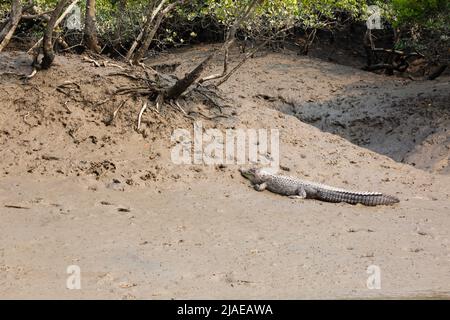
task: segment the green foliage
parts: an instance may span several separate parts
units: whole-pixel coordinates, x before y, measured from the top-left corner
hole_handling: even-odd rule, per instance
[[[264,0],[262,4],[255,8],[255,11],[251,19],[259,19],[268,17],[273,18],[268,21],[269,24],[273,24],[275,20],[289,19],[298,14],[298,4],[297,0]],[[252,0],[243,0],[239,1],[227,0],[207,0],[206,2],[207,6],[203,12],[206,14],[213,14],[218,20],[218,21],[226,25],[231,25],[234,21],[245,9]]]
[[[273,27],[277,28],[286,26],[290,24],[298,24],[310,28],[316,28],[325,27],[331,22],[336,20],[337,15],[344,13],[355,19],[361,18],[366,7],[365,3],[357,0],[265,0],[257,9],[249,23],[257,21],[263,22],[268,27]],[[209,12],[217,17],[220,22],[229,25],[244,8],[248,4],[249,0],[236,1],[230,0],[207,0]]]
[[[439,30],[440,29],[448,29],[450,25],[450,1],[446,0],[394,0],[388,1],[380,0],[370,1],[370,2],[379,6],[382,10],[384,19],[390,24],[397,28],[422,27]]]
[[[300,0],[300,4],[301,8],[300,13],[300,20],[305,27],[310,28],[325,28],[329,25],[334,23],[340,14],[345,14],[351,18],[357,20],[364,18],[364,13],[367,7],[364,2],[356,0],[325,0],[321,1],[313,0]]]
[[[446,0],[392,0],[392,6],[397,18],[397,22],[400,24],[413,23],[423,23],[427,24],[440,19],[440,13],[445,12],[449,13],[450,3]]]
[[[367,11],[368,5],[377,5],[381,8],[384,21],[397,28],[416,26],[424,26],[436,29],[448,29],[450,24],[450,0],[368,0],[364,1],[356,0],[262,0],[260,4],[249,18],[242,24],[241,31],[251,37],[271,33],[289,26],[296,26],[307,29],[315,28],[330,29],[337,27],[345,21],[359,21],[364,22],[368,16]],[[223,30],[231,25],[252,0],[190,0],[177,7],[170,15],[158,33],[158,42],[163,43],[179,43],[188,42],[196,37],[197,33],[207,29],[212,25],[217,29]],[[156,5],[159,1],[155,0],[126,0],[126,7],[124,11],[119,10],[119,3],[124,0],[97,0],[97,25],[99,37],[105,41],[115,37],[120,24],[120,32],[122,40],[129,41],[134,38],[139,31],[148,12],[150,4]],[[47,11],[54,7],[58,0],[34,0],[35,5],[39,7],[41,11]],[[0,1],[0,20],[9,11],[10,1]],[[83,11],[86,0],[82,0],[78,3]]]
[[[50,10],[55,7],[58,1],[59,0],[35,0],[34,2],[36,6],[40,8],[44,11]]]

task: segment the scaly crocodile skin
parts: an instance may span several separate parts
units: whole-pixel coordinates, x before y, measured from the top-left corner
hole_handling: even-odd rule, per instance
[[[366,192],[350,191],[321,184],[280,175],[275,175],[264,169],[250,168],[252,169],[240,169],[242,175],[247,178],[255,185],[257,189],[261,191],[265,189],[275,193],[287,196],[297,196],[310,199],[316,199],[333,203],[344,202],[354,204],[358,203],[369,206],[384,205],[389,205],[400,202],[396,197],[376,192]]]

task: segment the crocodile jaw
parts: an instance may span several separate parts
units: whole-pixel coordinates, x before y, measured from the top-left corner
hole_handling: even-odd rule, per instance
[[[248,169],[240,168],[239,170],[242,176],[252,181],[255,179],[255,174],[254,169]]]

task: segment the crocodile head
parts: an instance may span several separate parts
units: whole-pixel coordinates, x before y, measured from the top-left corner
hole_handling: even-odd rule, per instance
[[[260,177],[259,173],[260,169],[254,168],[244,169],[246,168],[240,168],[239,170],[242,176],[254,183],[260,183]]]

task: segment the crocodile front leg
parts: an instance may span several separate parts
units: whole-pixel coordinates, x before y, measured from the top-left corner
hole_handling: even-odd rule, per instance
[[[261,192],[265,190],[266,190],[267,186],[267,183],[263,182],[265,183],[259,184],[255,184],[254,187],[255,190]]]

